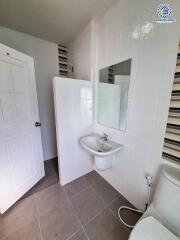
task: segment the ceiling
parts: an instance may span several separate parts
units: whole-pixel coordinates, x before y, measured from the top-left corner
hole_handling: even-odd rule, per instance
[[[0,0],[0,25],[6,27],[38,37],[51,41],[55,42],[59,42],[63,44],[67,44],[75,35],[78,32],[89,22],[92,17],[96,17],[100,15],[108,9],[116,0]]]

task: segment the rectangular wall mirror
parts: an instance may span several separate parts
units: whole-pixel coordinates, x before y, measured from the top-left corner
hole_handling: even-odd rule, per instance
[[[98,111],[97,116],[99,124],[105,125],[111,128],[114,128],[122,131],[126,131],[127,119],[127,115],[128,93],[129,87],[131,68],[131,59],[127,60],[119,63],[100,70],[99,74],[99,78]]]

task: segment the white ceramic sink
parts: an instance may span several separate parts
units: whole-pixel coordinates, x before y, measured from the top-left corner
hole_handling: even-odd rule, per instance
[[[121,150],[123,147],[123,145],[119,144],[109,140],[105,141],[100,135],[96,134],[90,134],[92,135],[85,136],[81,138],[80,139],[80,143],[83,148],[87,150],[87,151],[95,156],[100,157],[106,157],[114,154]]]

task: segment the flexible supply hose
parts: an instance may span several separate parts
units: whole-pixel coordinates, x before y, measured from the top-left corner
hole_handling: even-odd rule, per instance
[[[130,225],[124,222],[124,221],[121,216],[121,210],[128,210],[139,213],[144,213],[144,211],[131,208],[129,207],[123,206],[119,208],[118,211],[118,215],[121,222],[127,227],[132,229],[133,227],[134,229],[134,225]]]
[[[128,224],[122,219],[121,214],[121,210],[128,210],[139,213],[143,213],[141,214],[145,213],[145,212],[150,204],[150,195],[151,191],[152,183],[149,183],[148,186],[148,197],[147,201],[145,205],[145,209],[144,211],[132,208],[125,206],[121,206],[118,210],[118,216],[121,222],[127,227],[133,229],[135,225],[130,225]]]

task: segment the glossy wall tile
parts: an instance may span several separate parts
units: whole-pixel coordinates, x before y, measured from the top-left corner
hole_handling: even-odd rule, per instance
[[[92,132],[92,120],[93,116],[92,109],[92,87],[89,81],[75,79],[63,78],[56,77],[54,80],[54,86],[56,121],[58,157],[59,161],[60,183],[63,185],[91,171],[93,167],[92,157],[82,149],[79,143],[79,138],[83,136]]]

